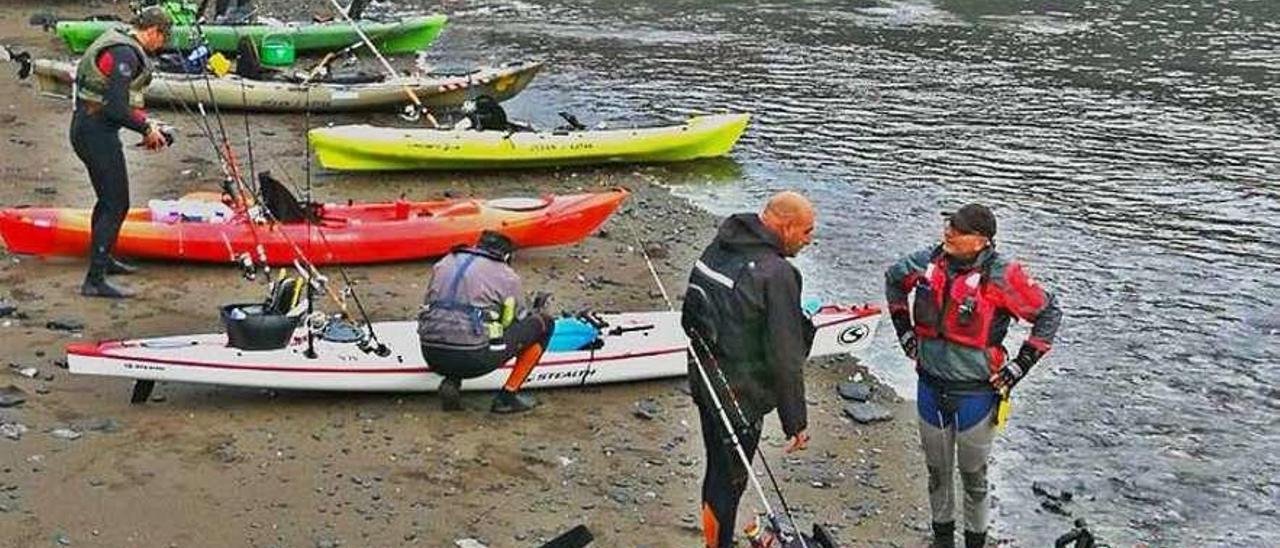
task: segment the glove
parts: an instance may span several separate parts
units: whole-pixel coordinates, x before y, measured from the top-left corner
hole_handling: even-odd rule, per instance
[[[906,311],[896,311],[891,314],[891,318],[902,349],[909,359],[916,360],[918,353],[918,341],[915,335],[910,316]]]
[[[1027,344],[1023,344],[1014,360],[1005,364],[998,373],[992,376],[991,382],[997,389],[1012,389],[1030,370],[1043,355],[1041,351]]]
[[[910,331],[903,334],[899,337],[899,343],[905,355],[912,360],[916,360],[918,356],[918,341],[916,335]]]
[[[551,292],[536,292],[533,298],[531,308],[536,311],[543,312],[552,296]]]

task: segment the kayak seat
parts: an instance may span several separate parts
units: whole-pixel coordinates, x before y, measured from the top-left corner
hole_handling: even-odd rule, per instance
[[[304,222],[321,223],[320,213],[322,207],[318,204],[301,204],[286,187],[267,172],[260,172],[259,177],[259,190],[261,194],[263,205],[275,220],[285,223],[295,223]]]

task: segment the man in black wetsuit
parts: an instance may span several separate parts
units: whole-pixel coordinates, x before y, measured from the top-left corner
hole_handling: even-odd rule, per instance
[[[109,29],[89,46],[77,68],[75,84],[75,108],[70,129],[70,140],[76,154],[86,167],[97,198],[91,217],[90,267],[81,290],[83,296],[121,298],[132,296],[130,292],[109,283],[105,275],[133,273],[137,268],[122,263],[110,255],[129,206],[128,176],[119,131],[122,126],[143,135],[142,145],[149,150],[159,150],[168,145],[168,139],[157,124],[150,122],[142,109],[144,92],[152,77],[152,64],[148,56],[161,48],[167,40],[172,23],[168,14],[160,7],[148,7],[139,12],[132,22],[132,29]]]

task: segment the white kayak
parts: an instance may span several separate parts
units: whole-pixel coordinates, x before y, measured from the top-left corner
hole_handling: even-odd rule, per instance
[[[227,334],[187,335],[134,340],[74,343],[67,347],[67,362],[71,373],[123,377],[138,380],[144,401],[154,381],[181,382],[302,390],[413,392],[436,391],[441,379],[422,358],[415,321],[374,322],[373,331],[390,352],[384,356],[362,350],[357,342],[335,342],[314,336],[315,358],[309,358],[305,327],[298,328],[283,349],[252,351],[229,347]],[[687,372],[686,349],[689,342],[680,325],[678,312],[599,314],[606,325],[592,330],[593,344],[567,349],[554,338],[564,336],[559,322],[549,350],[527,379],[526,388],[566,387],[682,376]],[[874,306],[850,307],[823,307],[813,318],[817,329],[810,357],[862,352],[869,346],[882,312]],[[488,375],[463,381],[463,390],[496,390],[504,384],[512,362]]]

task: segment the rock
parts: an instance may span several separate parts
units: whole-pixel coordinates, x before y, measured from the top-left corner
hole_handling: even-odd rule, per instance
[[[645,420],[655,420],[661,411],[657,403],[651,399],[645,399],[635,402],[635,408],[632,415]]]
[[[83,330],[84,324],[78,320],[70,319],[57,319],[53,320],[49,320],[46,324],[46,328],[53,330],[74,332]]]
[[[459,548],[488,548],[486,545],[474,539],[470,538],[465,538],[463,539],[459,539],[454,541],[456,546]]]
[[[0,408],[14,407],[25,403],[25,394],[21,389],[14,385],[10,385],[0,391]]]
[[[53,437],[70,441],[80,438],[83,435],[78,431],[66,428],[58,428],[60,429],[55,429],[49,432]]]
[[[77,425],[83,430],[87,430],[97,432],[110,434],[119,432],[123,428],[121,423],[115,419],[110,417],[88,419]]]
[[[17,374],[29,378],[35,378],[39,374],[39,370],[34,367],[26,367],[24,368],[20,368],[17,370]]]
[[[882,421],[887,421],[892,419],[892,414],[887,410],[877,404],[869,403],[856,403],[847,405],[843,409],[844,413],[859,423],[866,424]]]
[[[0,436],[13,440],[20,440],[23,434],[24,434],[29,430],[26,426],[19,423],[5,423],[0,425]]]
[[[72,544],[72,543],[68,536],[64,534],[58,534],[55,538],[55,542],[59,545],[64,546],[68,546]]]
[[[866,402],[870,397],[872,389],[869,385],[856,382],[845,382],[839,384],[837,387],[838,394],[843,398],[849,400],[854,400],[860,402]]]
[[[644,244],[644,253],[651,259],[664,259],[669,258],[670,252],[665,244],[661,242],[655,242],[651,241]]]
[[[341,546],[341,542],[337,540],[326,538],[316,539],[315,546],[317,548],[337,548]]]
[[[15,305],[8,303],[0,302],[0,318],[8,317],[9,316],[16,312],[17,308]]]
[[[1071,491],[1060,488],[1048,482],[1042,481],[1033,481],[1032,490],[1035,495],[1061,502],[1069,502],[1073,499],[1074,495]]]

